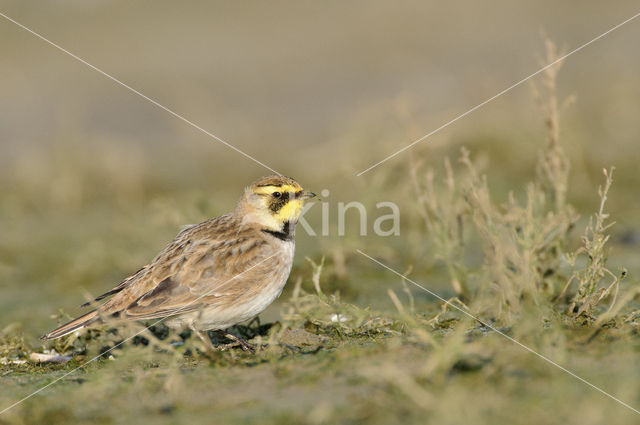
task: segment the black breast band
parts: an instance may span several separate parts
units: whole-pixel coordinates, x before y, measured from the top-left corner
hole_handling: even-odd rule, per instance
[[[294,239],[294,234],[290,231],[291,227],[289,221],[285,222],[281,231],[275,231],[267,229],[262,229],[262,231],[271,235],[283,241],[290,241]]]

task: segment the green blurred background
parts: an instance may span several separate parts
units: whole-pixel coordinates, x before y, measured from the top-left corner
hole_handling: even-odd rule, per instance
[[[638,12],[637,3],[586,1],[402,2],[274,2],[72,1],[39,2],[2,1],[0,11],[284,174],[290,175],[315,192],[328,188],[331,214],[337,212],[336,202],[359,200],[370,208],[370,230],[377,201],[393,201],[402,207],[402,232],[398,238],[358,237],[355,216],[345,238],[337,237],[335,215],[331,215],[332,234],[313,238],[299,231],[295,274],[308,269],[303,257],[345,259],[347,270],[332,270],[343,278],[333,285],[355,303],[393,309],[386,293],[391,277],[364,278],[380,271],[352,253],[358,246],[389,257],[399,269],[423,261],[415,249],[422,239],[407,168],[409,156],[421,157],[429,166],[440,167],[445,156],[456,156],[461,146],[467,146],[482,164],[501,197],[510,189],[519,190],[534,176],[537,153],[545,139],[543,116],[527,82],[407,152],[358,178],[355,174],[539,69],[544,50],[541,33],[570,51]],[[20,322],[32,341],[55,323],[50,316],[62,308],[73,314],[86,295],[102,293],[146,262],[174,236],[181,224],[194,223],[231,210],[245,185],[270,172],[0,17],[0,291],[0,323]],[[570,198],[584,217],[595,211],[602,167],[617,166],[610,204],[617,243],[628,247],[615,261],[629,265],[638,252],[640,118],[640,21],[634,21],[567,59],[559,81],[560,97],[576,96],[576,101],[562,116],[561,140],[573,163]],[[320,209],[316,205],[307,218],[320,230]],[[448,287],[446,280],[432,279],[431,287]],[[267,317],[278,317],[276,306],[267,312]]]

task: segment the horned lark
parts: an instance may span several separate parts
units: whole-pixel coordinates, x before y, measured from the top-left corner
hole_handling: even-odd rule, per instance
[[[289,276],[294,256],[294,230],[304,203],[316,194],[306,191],[292,178],[280,176],[267,176],[258,180],[246,188],[233,213],[226,214],[183,229],[153,260],[109,291],[82,306],[94,305],[107,297],[111,298],[93,310],[47,333],[42,339],[53,339],[111,318],[119,320],[139,320],[166,319],[165,323],[173,327],[189,327],[196,331],[221,330],[255,317],[279,296]]]

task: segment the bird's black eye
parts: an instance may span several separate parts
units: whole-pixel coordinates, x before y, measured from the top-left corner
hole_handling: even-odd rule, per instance
[[[275,191],[277,192],[273,192],[272,195],[272,196],[276,198],[280,198],[282,194],[280,193],[282,192]]]

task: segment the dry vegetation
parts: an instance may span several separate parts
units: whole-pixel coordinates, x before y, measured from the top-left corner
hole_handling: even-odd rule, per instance
[[[444,177],[438,179],[432,168],[421,174],[419,160],[412,159],[410,170],[422,217],[436,257],[445,265],[451,285],[460,302],[472,302],[476,313],[492,319],[505,326],[511,326],[523,312],[538,312],[544,317],[552,313],[568,321],[583,324],[585,319],[592,323],[603,311],[605,302],[609,303],[607,312],[622,309],[616,302],[621,281],[626,275],[625,269],[616,274],[607,268],[609,230],[613,224],[605,211],[607,196],[613,181],[613,168],[603,170],[604,182],[598,190],[600,201],[599,209],[589,220],[580,247],[573,251],[570,245],[572,234],[579,217],[574,208],[566,202],[570,164],[559,141],[559,110],[556,92],[556,79],[560,64],[545,71],[544,85],[547,102],[543,105],[548,129],[548,139],[539,156],[536,179],[526,185],[525,193],[509,192],[507,202],[498,206],[494,201],[486,177],[479,173],[467,150],[463,149],[458,162],[463,170],[454,170],[449,159],[444,162]],[[547,42],[547,62],[553,62],[558,56],[554,44]],[[465,252],[482,252],[482,265],[474,267],[475,260]],[[623,303],[632,298],[635,293],[635,288],[624,299]]]

